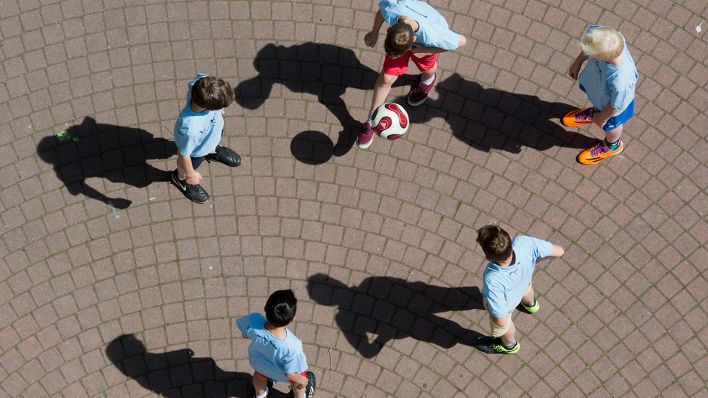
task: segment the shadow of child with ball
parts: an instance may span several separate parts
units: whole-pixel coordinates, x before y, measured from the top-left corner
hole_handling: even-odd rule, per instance
[[[314,94],[320,103],[336,117],[342,129],[336,142],[331,149],[331,155],[343,156],[352,148],[363,122],[353,119],[342,97],[348,88],[354,88],[360,90],[372,90],[379,73],[362,64],[352,50],[334,45],[308,42],[287,47],[268,44],[259,50],[254,61],[254,67],[260,73],[256,77],[242,81],[236,88],[236,101],[243,107],[249,109],[257,109],[269,98],[275,84],[283,84],[290,92]],[[293,156],[306,163],[317,164],[326,162],[329,158],[326,154],[327,148],[321,144],[326,143],[326,134],[320,133],[307,132],[297,136]],[[394,85],[398,86],[410,84],[403,79]],[[317,151],[316,153],[308,152],[308,148]]]

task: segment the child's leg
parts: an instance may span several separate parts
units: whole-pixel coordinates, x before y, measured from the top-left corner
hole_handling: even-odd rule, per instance
[[[508,324],[509,323],[507,331],[501,336],[501,340],[502,342],[505,346],[509,347],[513,346],[516,342],[515,335],[515,326],[512,320],[511,316],[509,316],[507,320]]]
[[[252,379],[253,384],[257,397],[265,396],[267,392],[267,383],[268,379],[262,375],[257,372],[254,372]]]
[[[534,291],[531,283],[529,286],[527,290],[523,296],[522,297],[522,303],[528,307],[530,307],[534,305],[535,299]]]
[[[413,61],[422,73],[418,84],[413,86],[407,97],[407,101],[409,105],[415,107],[420,105],[425,102],[436,81],[436,74],[438,67],[437,61],[438,57],[438,54],[430,54],[420,57],[412,56]]]
[[[433,78],[437,71],[438,67],[438,66],[437,62],[435,62],[432,68],[422,71],[422,81],[425,81]]]
[[[294,398],[305,398],[306,389],[305,388],[299,389],[293,384],[291,384],[291,388],[293,392]]]
[[[622,124],[610,131],[606,131],[605,134],[605,138],[607,142],[611,144],[617,142],[621,137],[621,135],[623,130],[623,126]]]
[[[389,93],[394,82],[397,80],[398,76],[394,75],[387,74],[382,71],[377,79],[374,87],[374,91],[372,99],[371,107],[370,111],[372,112],[384,103]]]

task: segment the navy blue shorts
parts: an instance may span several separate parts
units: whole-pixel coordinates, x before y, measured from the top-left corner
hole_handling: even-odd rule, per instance
[[[205,157],[192,157],[190,156],[192,164],[193,169],[196,170],[201,164],[204,161]]]

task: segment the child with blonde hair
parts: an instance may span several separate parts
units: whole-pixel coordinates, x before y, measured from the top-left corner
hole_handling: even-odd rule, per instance
[[[614,29],[591,24],[580,39],[581,52],[569,68],[570,77],[579,81],[579,86],[587,95],[592,107],[571,111],[562,118],[562,123],[567,126],[579,126],[590,123],[594,123],[604,130],[604,140],[594,146],[583,151],[576,157],[581,164],[595,164],[622,151],[623,145],[621,138],[624,123],[634,116],[634,96],[638,74],[634,61],[629,52],[624,37]],[[582,72],[579,71],[586,60],[588,61]]]

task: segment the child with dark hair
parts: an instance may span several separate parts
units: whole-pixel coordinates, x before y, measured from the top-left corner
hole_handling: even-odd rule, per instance
[[[266,398],[273,381],[289,381],[294,394],[296,398],[313,398],[316,383],[314,374],[308,371],[307,361],[302,346],[302,342],[285,327],[293,321],[296,314],[297,300],[291,289],[274,291],[268,299],[264,309],[266,317],[259,313],[254,313],[236,320],[236,324],[243,336],[252,339],[249,349],[249,362],[255,371],[252,379],[256,398]]]
[[[375,110],[384,103],[394,82],[408,70],[409,61],[413,62],[422,73],[419,82],[411,90],[407,97],[408,105],[415,107],[424,103],[437,80],[437,60],[440,53],[455,50],[466,44],[466,38],[450,30],[447,22],[442,15],[426,2],[415,0],[381,0],[374,21],[372,30],[364,36],[364,41],[367,46],[374,47],[378,40],[379,31],[384,22],[389,24],[384,45],[386,55],[381,73],[376,81],[369,115],[357,139],[358,148],[365,149],[372,145],[374,133],[371,122]]]
[[[178,148],[177,168],[172,173],[172,181],[187,198],[197,203],[204,203],[209,199],[209,195],[200,184],[202,177],[196,170],[204,160],[220,162],[234,168],[241,164],[241,157],[234,151],[226,147],[219,145],[224,125],[223,108],[227,107],[234,101],[234,92],[229,84],[220,78],[212,77],[199,73],[188,85],[189,89],[185,108],[180,112],[176,122],[174,134],[175,142]]]
[[[564,249],[547,241],[520,235],[512,239],[506,231],[497,225],[486,225],[478,230],[477,241],[489,262],[484,273],[482,294],[484,307],[490,313],[491,337],[484,336],[479,338],[478,349],[488,353],[513,354],[519,352],[520,346],[515,337],[515,327],[510,317],[515,307],[524,312],[534,314],[541,308],[532,286],[532,278],[537,259],[548,257],[561,257],[564,253]]]

